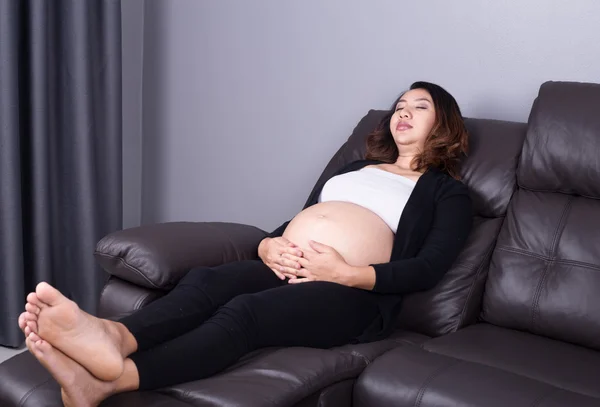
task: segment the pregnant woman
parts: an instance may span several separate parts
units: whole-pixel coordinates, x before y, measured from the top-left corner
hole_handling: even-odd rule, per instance
[[[323,348],[382,339],[392,332],[403,295],[433,288],[451,266],[465,243],[471,227],[472,210],[467,188],[459,181],[459,164],[467,149],[468,137],[459,108],[454,98],[441,87],[427,82],[417,82],[397,99],[378,127],[368,138],[366,159],[350,163],[317,188],[302,211],[259,243],[257,260],[234,262],[211,268],[200,267],[190,270],[171,292],[142,309],[117,321],[98,319],[80,310],[77,305],[48,284],[41,282],[27,298],[26,311],[18,319],[29,349],[61,385],[65,406],[94,406],[113,394],[126,391],[154,389],[205,378],[225,369],[250,351],[269,346],[302,346]]]

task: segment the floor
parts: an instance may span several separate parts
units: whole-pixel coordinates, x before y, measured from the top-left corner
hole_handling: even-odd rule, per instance
[[[0,346],[0,363],[1,363],[10,358],[26,350],[26,349],[23,344],[22,348],[16,349],[12,348],[8,348]]]

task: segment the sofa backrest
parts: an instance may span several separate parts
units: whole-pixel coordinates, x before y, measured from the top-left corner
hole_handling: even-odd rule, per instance
[[[518,188],[510,203],[506,220],[502,228],[493,254],[483,302],[482,318],[491,323],[582,345],[600,350],[600,85],[579,83],[547,82],[541,86],[530,115],[526,139],[517,172]]]
[[[526,130],[526,124],[480,119],[465,119],[470,133],[470,152],[462,167],[463,180],[470,188],[475,209],[473,231],[465,248],[452,268],[435,288],[426,292],[417,293],[407,296],[404,301],[398,323],[399,327],[432,336],[442,335],[474,322],[480,314],[482,294],[491,254],[511,197],[516,187],[516,169]],[[365,142],[368,134],[377,127],[385,112],[380,110],[371,110],[360,121],[347,141],[336,153],[330,161],[314,187],[318,188],[337,170],[352,161],[364,158],[366,147]]]

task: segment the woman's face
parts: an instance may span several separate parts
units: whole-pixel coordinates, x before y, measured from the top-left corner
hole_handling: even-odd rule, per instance
[[[396,105],[396,109],[390,121],[390,131],[400,151],[414,148],[417,151],[422,151],[426,139],[431,132],[436,120],[436,113],[432,98],[428,91],[423,89],[415,89],[404,93]]]

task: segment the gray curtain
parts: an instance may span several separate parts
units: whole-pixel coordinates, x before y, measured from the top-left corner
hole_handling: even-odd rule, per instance
[[[19,346],[24,339],[17,326],[17,319],[24,306],[25,296],[40,281],[50,282],[93,314],[106,276],[94,263],[93,252],[96,243],[102,236],[121,227],[122,206],[121,79],[121,37],[120,2],[116,0],[0,0],[0,346]]]

